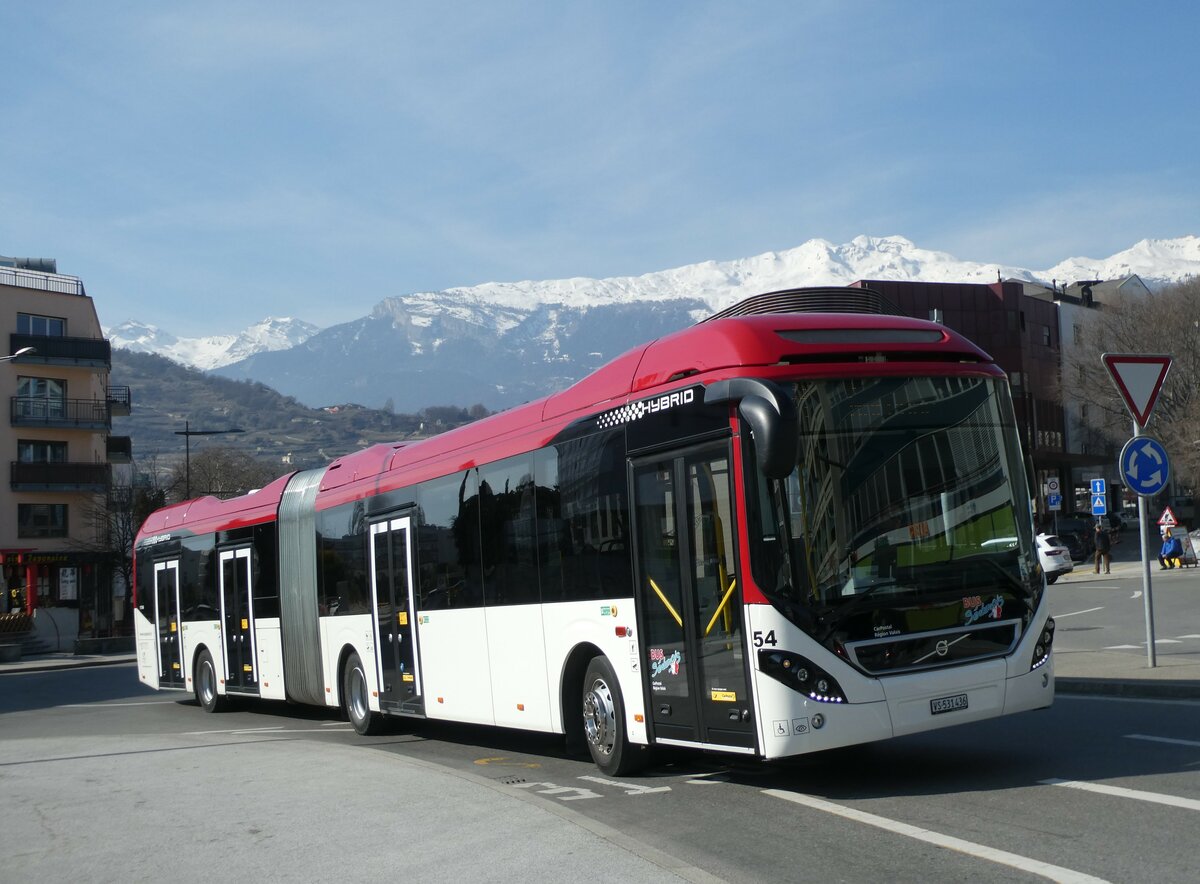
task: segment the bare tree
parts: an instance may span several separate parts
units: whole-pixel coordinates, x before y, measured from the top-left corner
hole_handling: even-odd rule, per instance
[[[106,494],[94,496],[84,512],[84,517],[92,527],[91,540],[83,544],[93,550],[107,555],[115,576],[119,578],[124,589],[124,604],[129,604],[133,582],[133,552],[134,542],[141,525],[147,516],[165,503],[165,492],[160,481],[161,475],[157,462],[152,458],[143,464],[134,463],[131,468],[114,471],[113,481]]]
[[[1179,484],[1195,487],[1200,479],[1200,384],[1200,279],[1194,278],[1168,287],[1148,298],[1119,297],[1099,311],[1089,312],[1080,343],[1064,362],[1062,377],[1062,402],[1087,405],[1087,427],[1116,447],[1131,435],[1132,421],[1124,402],[1105,371],[1100,357],[1105,353],[1169,354],[1174,360],[1147,430],[1161,440],[1171,455],[1174,476]]]
[[[223,498],[233,497],[262,487],[274,480],[283,472],[278,466],[258,459],[248,452],[235,448],[219,446],[209,446],[190,457],[190,488],[192,497],[211,495]],[[181,501],[186,495],[188,464],[180,463],[175,466],[169,485],[170,498]]]

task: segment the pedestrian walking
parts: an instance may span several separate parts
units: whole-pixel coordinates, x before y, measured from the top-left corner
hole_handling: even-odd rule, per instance
[[[1109,574],[1111,566],[1111,554],[1112,538],[1110,532],[1103,527],[1101,522],[1097,521],[1094,531],[1095,573],[1100,573],[1101,565],[1103,564],[1105,574]]]

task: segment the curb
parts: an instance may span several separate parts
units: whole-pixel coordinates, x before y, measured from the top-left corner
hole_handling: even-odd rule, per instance
[[[0,675],[55,671],[66,669],[74,669],[135,663],[136,659],[133,655],[125,657],[103,658],[87,658],[76,660],[31,661],[12,664],[0,664]]]
[[[1055,692],[1066,695],[1114,697],[1136,699],[1200,699],[1200,681],[1188,680],[1109,679],[1055,677]]]

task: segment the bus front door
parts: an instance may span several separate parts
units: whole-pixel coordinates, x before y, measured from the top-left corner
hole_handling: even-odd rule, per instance
[[[417,632],[413,627],[413,617],[416,612],[412,566],[411,517],[405,516],[376,523],[371,526],[372,555],[371,560],[372,593],[376,616],[377,671],[381,708],[389,707],[405,713],[421,713],[423,709],[419,654],[416,644]]]
[[[745,659],[728,452],[725,445],[632,462],[635,508],[642,665],[648,692],[650,720],[657,742],[754,749],[755,727]]]
[[[251,578],[251,552],[250,547],[220,552],[220,595],[222,628],[225,648],[225,686],[228,691],[258,693],[257,658]]]
[[[182,647],[182,625],[180,616],[179,573],[179,560],[154,563],[155,583],[155,617],[159,651],[159,686],[166,688],[184,688],[183,652]]]

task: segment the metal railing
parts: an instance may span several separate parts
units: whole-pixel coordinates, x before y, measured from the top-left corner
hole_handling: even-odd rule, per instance
[[[107,400],[54,398],[46,397],[11,397],[11,425],[18,426],[69,427],[93,429],[111,429],[111,410]]]
[[[81,296],[86,296],[82,280],[77,277],[26,270],[0,266],[0,284]]]
[[[131,392],[129,386],[109,386],[106,390],[106,397],[112,415],[127,416],[131,413]]]
[[[35,353],[22,357],[22,361],[33,363],[44,362],[70,362],[82,364],[111,366],[111,343],[105,339],[74,337],[19,334],[10,334],[10,352],[15,353],[24,347],[33,347]]]
[[[18,491],[105,491],[111,483],[111,467],[108,463],[22,462],[10,463],[11,469],[10,480],[12,489]]]
[[[129,463],[132,459],[132,442],[130,436],[109,436],[106,441],[106,452],[107,458],[110,463]]]

